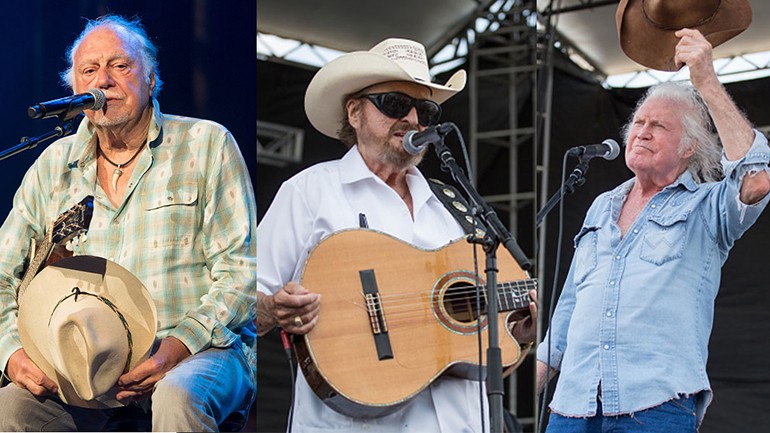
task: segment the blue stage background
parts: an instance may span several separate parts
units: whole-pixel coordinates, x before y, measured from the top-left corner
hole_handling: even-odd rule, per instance
[[[256,2],[252,0],[219,1],[211,0],[185,0],[127,1],[82,0],[63,2],[36,0],[5,0],[0,7],[0,41],[4,41],[0,54],[3,60],[0,72],[0,149],[12,147],[24,136],[36,136],[53,128],[58,124],[56,119],[33,120],[27,117],[27,107],[35,103],[66,96],[71,92],[59,82],[58,74],[66,67],[65,52],[85,25],[85,18],[92,19],[107,13],[140,17],[150,37],[159,48],[158,58],[161,76],[166,83],[158,98],[163,112],[213,120],[225,126],[234,134],[249,167],[253,185],[256,185],[255,73],[256,69]],[[4,220],[12,205],[12,198],[24,174],[43,149],[44,144],[0,162],[0,221]]]

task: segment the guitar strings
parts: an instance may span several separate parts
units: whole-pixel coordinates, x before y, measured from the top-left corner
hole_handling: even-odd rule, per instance
[[[386,302],[390,305],[408,305],[416,298],[422,298],[425,296],[432,296],[433,291],[417,292],[387,295],[380,294],[379,298],[380,302]],[[536,288],[536,282],[533,281],[520,287],[517,284],[518,291],[499,292],[497,297],[506,302],[506,296],[512,299],[526,297],[529,291]],[[472,286],[463,286],[462,288],[451,290],[453,291],[445,291],[438,298],[445,298],[449,296],[453,298],[461,299],[471,295],[470,299],[475,298],[476,291],[476,287]],[[361,296],[364,301],[366,300],[365,294],[361,293]],[[485,296],[486,299],[486,293],[483,292]]]
[[[365,312],[379,313],[384,311],[387,315],[386,322],[394,322],[399,319],[409,319],[427,314],[432,315],[432,311],[438,306],[447,302],[469,302],[475,299],[476,288],[472,286],[464,286],[463,288],[454,290],[448,293],[444,291],[443,295],[438,297],[433,296],[432,292],[419,292],[380,296],[378,305],[370,309],[366,304],[365,294],[361,294],[363,305],[354,304]],[[526,290],[515,292],[506,292],[499,294],[499,304],[508,310],[517,309],[517,300],[522,301],[521,310],[528,306],[528,292],[536,287],[536,279],[529,280],[500,284]],[[468,310],[472,314],[476,314],[475,307]],[[430,305],[430,309],[424,307]]]
[[[526,279],[528,280],[523,280],[508,282],[498,283],[498,288],[503,289],[519,289],[515,294],[522,294],[527,292],[520,289],[534,289],[538,281],[535,279]],[[457,286],[463,289],[454,289],[457,291],[463,293],[471,292],[475,293],[477,286],[470,285],[466,286]],[[408,292],[407,293],[388,295],[381,296],[381,298],[408,297],[416,294]],[[486,289],[486,284],[480,284],[479,286],[482,290]],[[470,283],[470,281],[459,281],[464,282]],[[505,292],[507,293],[512,293],[513,291]]]

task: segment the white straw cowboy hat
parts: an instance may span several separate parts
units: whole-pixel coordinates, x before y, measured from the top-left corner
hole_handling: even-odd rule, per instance
[[[673,33],[683,28],[699,30],[711,44],[715,47],[729,40],[749,27],[752,19],[752,11],[748,0],[621,0],[616,13],[616,23],[621,47],[628,57],[642,65],[654,69],[666,71],[675,71],[679,69],[674,62],[675,48],[679,40]]]
[[[24,350],[41,370],[59,386],[58,396],[67,404],[89,408],[102,408],[123,406],[114,397],[118,390],[114,386],[120,376],[147,358],[153,345],[157,324],[157,311],[149,292],[133,274],[115,263],[99,257],[89,256],[77,256],[60,260],[44,268],[32,281],[19,301],[18,326],[19,334]]]
[[[466,74],[464,70],[456,71],[444,85],[431,83],[425,47],[416,41],[392,38],[384,40],[368,51],[359,51],[345,54],[328,63],[318,71],[308,86],[305,96],[305,111],[311,123],[319,132],[336,139],[342,120],[346,114],[343,103],[346,96],[378,83],[393,81],[410,81],[429,87],[432,91],[430,99],[440,104],[464,88],[466,81]]]

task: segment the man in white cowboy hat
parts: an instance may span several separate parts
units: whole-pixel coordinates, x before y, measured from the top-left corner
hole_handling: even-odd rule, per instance
[[[770,149],[763,134],[753,129],[717,78],[712,61],[711,44],[698,29],[668,29],[677,42],[669,54],[667,42],[662,42],[657,57],[651,64],[689,66],[692,85],[667,83],[652,87],[641,99],[624,131],[626,165],[636,176],[595,199],[575,240],[574,257],[546,336],[538,349],[538,392],[542,392],[547,378],[559,374],[546,432],[695,432],[713,396],[706,371],[709,338],[722,267],[734,242],[752,226],[768,203]],[[654,1],[628,2],[628,7],[646,7],[646,16],[663,20]],[[701,20],[715,19],[713,7]],[[620,11],[618,26],[629,24]],[[730,23],[709,32],[735,28]]]
[[[215,122],[161,113],[157,97],[162,84],[157,67],[157,50],[139,21],[110,14],[88,22],[68,52],[69,65],[61,77],[75,94],[100,89],[107,99],[102,109],[87,111],[75,134],[58,140],[46,149],[27,172],[15,196],[13,208],[0,229],[0,363],[4,385],[0,390],[0,431],[102,431],[119,405],[135,403],[150,412],[153,431],[214,431],[231,413],[247,411],[256,395],[255,329],[248,310],[255,301],[256,210],[253,190],[242,155],[231,133]],[[65,259],[48,266],[23,292],[16,296],[32,239],[42,240],[53,235],[47,227],[85,196],[93,196],[93,212],[87,238],[70,247],[78,257],[96,256],[121,265],[142,282],[121,290],[110,282],[110,264],[101,272],[52,279],[51,272],[62,267]],[[158,339],[151,356],[146,357],[154,339]]]
[[[258,227],[257,326],[259,336],[278,326],[292,334],[307,334],[320,321],[333,319],[318,313],[323,300],[297,283],[309,250],[327,235],[345,229],[366,227],[386,233],[421,248],[438,248],[464,235],[461,226],[432,193],[427,181],[416,167],[423,155],[411,155],[402,148],[404,133],[438,124],[441,103],[463,89],[466,81],[465,71],[458,71],[444,84],[431,83],[424,46],[416,42],[403,39],[387,39],[370,50],[343,55],[320,69],[309,85],[305,97],[305,110],[312,125],[325,135],[339,139],[350,148],[342,159],[315,165],[294,176],[283,184]],[[301,373],[297,376],[291,430],[299,432],[327,432],[332,430],[384,432],[482,431],[479,382],[442,376],[394,413],[373,419],[358,419],[340,414],[329,408],[314,393]],[[513,334],[522,345],[535,339],[535,327],[532,318],[514,324]],[[532,317],[537,317],[534,300],[529,308]]]

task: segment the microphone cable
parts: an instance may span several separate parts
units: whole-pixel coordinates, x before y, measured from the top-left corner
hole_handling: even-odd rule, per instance
[[[296,373],[294,367],[295,363],[293,353],[291,340],[293,339],[293,336],[290,337],[288,333],[283,329],[280,330],[280,335],[283,347],[286,354],[289,366],[290,379],[290,402],[288,418],[287,433],[292,433],[295,392],[296,380]]]
[[[478,368],[479,398],[480,409],[481,431],[484,432],[486,425],[486,413],[484,409],[484,402],[485,390],[483,385],[484,381],[483,351],[481,301],[482,297],[481,288],[481,281],[478,263],[478,243],[474,241],[472,249],[473,253],[475,297],[476,316],[476,335],[478,355]],[[468,152],[467,147],[461,132],[456,124],[452,122],[445,122],[444,124],[451,126],[454,131],[459,143],[463,156],[467,177],[472,179],[473,175]],[[471,215],[473,215],[473,223],[474,231],[470,236],[475,236],[477,225],[477,220],[476,215],[478,210],[474,205],[471,210]],[[441,167],[444,172],[448,171],[442,163]],[[454,179],[456,183],[458,179]]]
[[[473,250],[474,276],[475,280],[474,285],[475,286],[476,308],[477,315],[476,322],[476,329],[478,357],[478,373],[479,393],[481,432],[485,432],[485,422],[486,414],[484,408],[484,399],[485,391],[483,385],[483,344],[482,333],[481,294],[481,281],[478,264],[478,243],[474,241]],[[476,220],[476,208],[471,209],[474,216],[474,233],[470,236],[475,236]]]
[[[548,322],[548,328],[550,329],[555,308],[558,285],[558,281],[561,259],[561,253],[563,241],[564,223],[564,202],[565,192],[563,186],[566,179],[566,166],[569,155],[565,152],[562,163],[560,190],[558,231],[557,235],[556,258],[554,266],[553,279],[551,290],[547,316]],[[552,333],[548,332],[546,355],[546,368],[543,392],[540,401],[540,412],[537,421],[536,432],[544,431],[544,426],[543,422],[548,401],[548,393],[549,383],[551,379],[550,374],[552,369],[550,365],[551,359],[552,337]],[[537,365],[537,358],[534,363]],[[536,383],[537,381],[537,372],[536,374]]]

